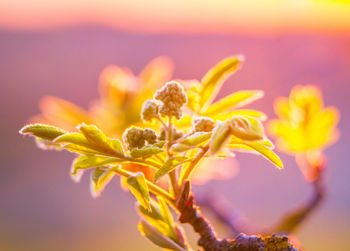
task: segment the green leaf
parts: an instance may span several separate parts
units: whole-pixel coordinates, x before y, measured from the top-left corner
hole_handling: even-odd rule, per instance
[[[153,144],[152,145],[156,147],[161,148],[165,145],[166,142],[164,141],[159,141]]]
[[[173,218],[166,202],[164,199],[158,196],[157,199],[158,199],[160,212],[164,218],[164,221],[168,224],[171,236],[173,236],[175,239],[177,236],[174,228],[175,224]]]
[[[150,210],[150,198],[149,191],[144,174],[142,172],[138,172],[134,174],[133,174],[127,178],[127,183],[130,190],[136,198],[145,209]]]
[[[176,152],[183,152],[188,150],[191,149],[191,146],[186,145],[179,143],[177,143],[173,145],[172,144],[171,151]]]
[[[201,81],[202,83],[201,98],[200,103],[200,107],[205,110],[209,105],[215,98],[221,88],[223,82],[237,70],[242,62],[243,58],[239,56],[235,57],[230,57],[226,58],[221,61],[207,72]]]
[[[158,204],[155,201],[151,200],[150,207],[151,205],[151,210],[147,210],[141,205],[138,206],[138,208],[143,217],[151,224],[161,232],[161,233],[177,242],[177,236],[175,232],[175,230],[174,232],[171,225],[170,227],[164,215],[161,214]]]
[[[113,149],[122,153],[124,152],[122,145],[120,141],[121,140],[115,139],[110,139],[110,142]]]
[[[123,160],[115,158],[109,157],[97,156],[93,156],[89,155],[87,156],[83,155],[78,157],[73,161],[73,174],[77,172],[77,170],[82,169],[87,169],[89,168],[102,166],[114,163],[119,163],[123,161]]]
[[[247,90],[243,91],[239,91],[232,94],[221,99],[208,107],[208,109],[202,114],[205,116],[210,116],[215,114],[219,114],[228,110],[229,110],[246,105],[260,98],[264,95],[263,91],[257,90]]]
[[[110,156],[114,156],[122,158],[123,157],[123,152],[121,144],[118,139],[110,139],[99,129],[96,126],[92,125],[86,125],[84,123],[77,127],[90,144],[90,148]]]
[[[96,151],[92,149],[78,145],[74,144],[68,144],[64,146],[65,149],[71,152],[82,154],[89,155],[99,155],[99,152]]]
[[[178,156],[176,157],[172,157],[165,161],[165,162],[162,167],[158,169],[154,176],[154,182],[156,182],[162,177],[168,173],[174,170],[178,165],[175,165],[182,161],[186,160],[187,159],[186,157]]]
[[[244,141],[246,142],[241,141],[240,143],[231,143],[228,145],[230,148],[246,150],[250,151],[254,151],[258,153],[270,161],[276,166],[281,169],[283,168],[283,164],[279,157],[270,149],[265,145],[264,144],[268,141],[258,142],[250,142]]]
[[[145,157],[157,154],[163,152],[163,149],[160,148],[153,145],[147,145],[140,149],[136,148],[133,149],[130,153],[130,155],[134,158],[136,158]]]
[[[230,134],[230,126],[228,121],[222,123],[217,125],[218,126],[214,129],[210,142],[210,148],[211,154],[215,154],[215,153],[219,152],[223,145],[229,140]]]
[[[108,145],[109,147],[109,140],[102,131],[95,126],[93,125],[87,125],[83,123],[84,124],[79,125],[78,128],[80,131],[91,144],[98,145]]]
[[[252,141],[261,140],[264,138],[264,129],[262,124],[258,119],[248,116],[233,116],[230,121],[231,125],[230,127],[231,131],[231,132],[234,136],[244,140]]]
[[[159,230],[143,219],[142,218],[138,225],[138,227],[141,233],[153,243],[158,246],[167,249],[179,251],[185,251],[187,250],[183,248],[172,240],[164,235]]]
[[[262,144],[257,142],[246,142],[246,144],[258,152],[269,160],[273,163],[278,167],[282,169],[283,168],[283,164],[279,157],[270,149]]]
[[[180,141],[180,143],[186,145],[191,146],[195,146],[200,144],[208,140],[211,136],[211,132],[197,132],[192,135],[191,135]]]
[[[67,132],[59,128],[53,126],[42,124],[36,123],[38,124],[32,124],[24,126],[19,132],[24,135],[28,134],[39,138],[44,140],[51,141],[52,141],[57,137],[62,135]]]
[[[115,174],[115,172],[107,168],[100,167],[96,167],[98,168],[93,169],[91,173],[91,192],[93,197],[98,197],[104,189],[105,187],[111,180]]]
[[[70,144],[74,144],[80,146],[87,147],[85,148],[90,148],[91,146],[90,142],[85,138],[85,136],[79,133],[67,133],[55,138],[54,142],[57,143]]]

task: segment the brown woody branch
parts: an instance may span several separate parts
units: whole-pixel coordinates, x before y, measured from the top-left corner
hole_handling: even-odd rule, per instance
[[[195,202],[194,197],[190,190],[190,181],[185,181],[177,203],[177,208],[180,213],[179,221],[182,223],[187,223],[191,225],[196,233],[200,235],[198,242],[198,245],[202,247],[206,251],[258,251],[270,250],[273,251],[297,251],[297,249],[290,244],[288,237],[284,236],[275,235],[263,237],[259,235],[253,235],[249,236],[242,233],[237,236],[233,239],[223,238],[225,239],[219,239],[216,235],[214,230],[207,220],[201,213]]]
[[[311,183],[313,190],[311,198],[304,204],[286,213],[275,226],[268,230],[262,231],[255,229],[241,219],[240,218],[233,207],[228,203],[226,199],[222,197],[214,196],[201,197],[199,204],[210,210],[220,222],[224,223],[234,235],[241,232],[262,232],[266,234],[273,233],[280,233],[289,234],[294,232],[300,225],[303,222],[310,216],[321,203],[325,196],[325,189],[323,177],[324,167],[314,167],[316,179]]]

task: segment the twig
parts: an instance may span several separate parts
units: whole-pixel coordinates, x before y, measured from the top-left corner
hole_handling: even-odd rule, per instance
[[[247,225],[239,216],[234,207],[229,203],[225,197],[221,195],[216,193],[217,194],[210,194],[206,196],[202,196],[198,198],[198,204],[202,207],[204,207],[211,211],[218,220],[227,226],[234,236],[242,232],[249,233]]]
[[[323,200],[325,196],[325,189],[323,179],[323,170],[320,169],[320,172],[318,178],[312,182],[313,189],[313,193],[311,198],[306,204],[299,207],[286,214],[280,221],[271,231],[277,232],[286,233],[291,233],[295,231],[304,220],[308,218],[311,214],[320,204]]]
[[[265,237],[254,235],[249,236],[244,234],[240,234],[234,239],[218,239],[212,227],[206,219],[201,213],[195,202],[193,194],[191,192],[190,182],[186,180],[183,185],[182,190],[176,204],[176,206],[180,213],[179,221],[182,223],[187,223],[191,225],[195,232],[200,235],[198,242],[199,246],[203,247],[205,251],[261,251],[265,250],[288,251],[296,251],[297,249],[290,244],[288,237],[284,236],[274,235]]]
[[[310,216],[323,200],[325,196],[325,190],[323,178],[324,168],[323,166],[321,167],[314,167],[317,172],[317,179],[312,182],[313,192],[311,198],[304,204],[286,213],[285,216],[280,219],[276,225],[267,230],[260,231],[250,226],[245,222],[236,214],[234,209],[226,200],[223,196],[219,197],[216,193],[215,196],[201,197],[198,204],[207,208],[213,213],[215,217],[223,223],[235,234],[242,232],[246,232],[250,233],[255,232],[259,232],[264,234],[279,233],[289,234],[294,232],[300,225],[303,222]]]

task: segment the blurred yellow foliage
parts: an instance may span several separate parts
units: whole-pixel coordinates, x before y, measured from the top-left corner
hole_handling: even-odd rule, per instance
[[[74,130],[79,123],[95,124],[110,136],[119,138],[126,128],[140,120],[140,112],[143,102],[148,98],[152,98],[153,92],[171,78],[173,71],[173,65],[171,60],[165,57],[159,57],[154,59],[141,71],[139,75],[134,75],[131,70],[113,65],[106,67],[101,74],[100,78],[99,87],[100,99],[93,102],[88,110],[79,107],[72,103],[56,97],[46,96],[40,102],[40,106],[41,114],[36,116],[32,120],[35,122],[45,123],[57,126],[67,130]]]
[[[320,151],[329,145],[333,144],[338,139],[338,131],[336,127],[339,120],[339,111],[334,107],[324,107],[322,95],[320,89],[312,85],[308,85],[304,86],[295,86],[291,92],[289,98],[281,97],[276,101],[274,107],[279,119],[271,120],[268,124],[268,129],[271,134],[276,136],[277,140],[277,146],[282,150],[290,154],[303,153],[311,151]]]

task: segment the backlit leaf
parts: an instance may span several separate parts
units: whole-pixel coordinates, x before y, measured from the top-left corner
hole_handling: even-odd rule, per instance
[[[213,104],[211,104],[208,108],[203,114],[205,116],[210,116],[215,114],[219,114],[228,110],[229,110],[246,105],[262,97],[263,97],[264,93],[262,91],[258,90],[247,90],[243,91],[239,91],[232,94],[221,99]]]
[[[277,166],[277,167],[282,168],[283,168],[283,164],[279,157],[270,149],[263,144],[258,142],[242,142],[242,144],[229,144],[229,147],[234,148],[239,148],[245,150],[254,150],[263,156]]]
[[[67,133],[55,138],[54,142],[57,143],[69,144],[73,144],[81,146],[88,148],[92,147],[91,146],[90,142],[85,138],[85,136],[79,133]]]
[[[186,145],[191,146],[195,146],[202,143],[206,141],[211,137],[211,133],[209,132],[197,132],[192,135],[191,135],[180,141],[180,143]]]
[[[111,180],[115,174],[115,172],[107,168],[100,167],[96,167],[98,168],[93,169],[91,173],[91,192],[93,197],[98,197],[104,189],[105,187]]]
[[[88,156],[83,155],[78,157],[73,161],[73,173],[75,173],[80,169],[86,169],[94,167],[102,166],[114,163],[119,163],[124,161],[116,158],[90,155]]]
[[[224,122],[219,124],[218,124],[216,128],[214,130],[211,137],[210,144],[210,148],[211,154],[214,154],[218,152],[222,147],[229,139],[230,135],[230,126],[228,122]]]
[[[201,97],[200,104],[201,108],[205,110],[209,104],[213,101],[221,88],[224,81],[238,69],[243,59],[242,57],[239,56],[235,57],[230,57],[226,58],[221,61],[207,72],[201,81],[202,83]]]
[[[262,140],[264,137],[264,130],[263,126],[261,122],[255,118],[247,116],[233,116],[230,121],[230,129],[232,134],[237,137],[244,140],[251,140],[255,141],[258,140]]]
[[[156,147],[153,145],[147,145],[140,149],[136,148],[133,149],[130,153],[130,154],[133,158],[137,158],[150,156],[153,155],[163,152],[163,149]]]
[[[171,151],[176,152],[183,152],[188,150],[191,149],[191,146],[186,145],[179,143],[177,143],[173,145],[172,144]]]
[[[20,131],[21,134],[27,134],[43,139],[43,140],[52,141],[57,137],[62,135],[67,132],[59,128],[53,126],[41,124],[31,124],[23,127]]]
[[[89,155],[99,155],[99,152],[96,151],[92,149],[82,146],[74,144],[68,144],[64,146],[65,149],[71,152],[82,154]]]
[[[127,183],[130,190],[136,198],[145,209],[150,210],[150,198],[149,191],[144,174],[142,172],[138,172],[134,174],[133,174],[127,178]]]
[[[158,230],[153,226],[142,218],[138,225],[138,227],[141,233],[151,241],[151,242],[160,247],[167,249],[179,251],[185,251],[187,250],[183,248],[172,240],[164,235]]]
[[[167,160],[163,165],[162,167],[158,169],[154,176],[154,182],[156,182],[162,177],[175,169],[177,166],[176,164],[182,161],[186,160],[186,157],[179,156],[177,157],[172,157]]]
[[[143,206],[139,205],[138,208],[143,217],[152,225],[163,234],[168,237],[177,242],[177,237],[175,232],[172,225],[171,227],[166,217],[162,214],[159,208],[160,206],[155,201],[151,200],[150,207],[151,205],[151,210],[145,210]]]

